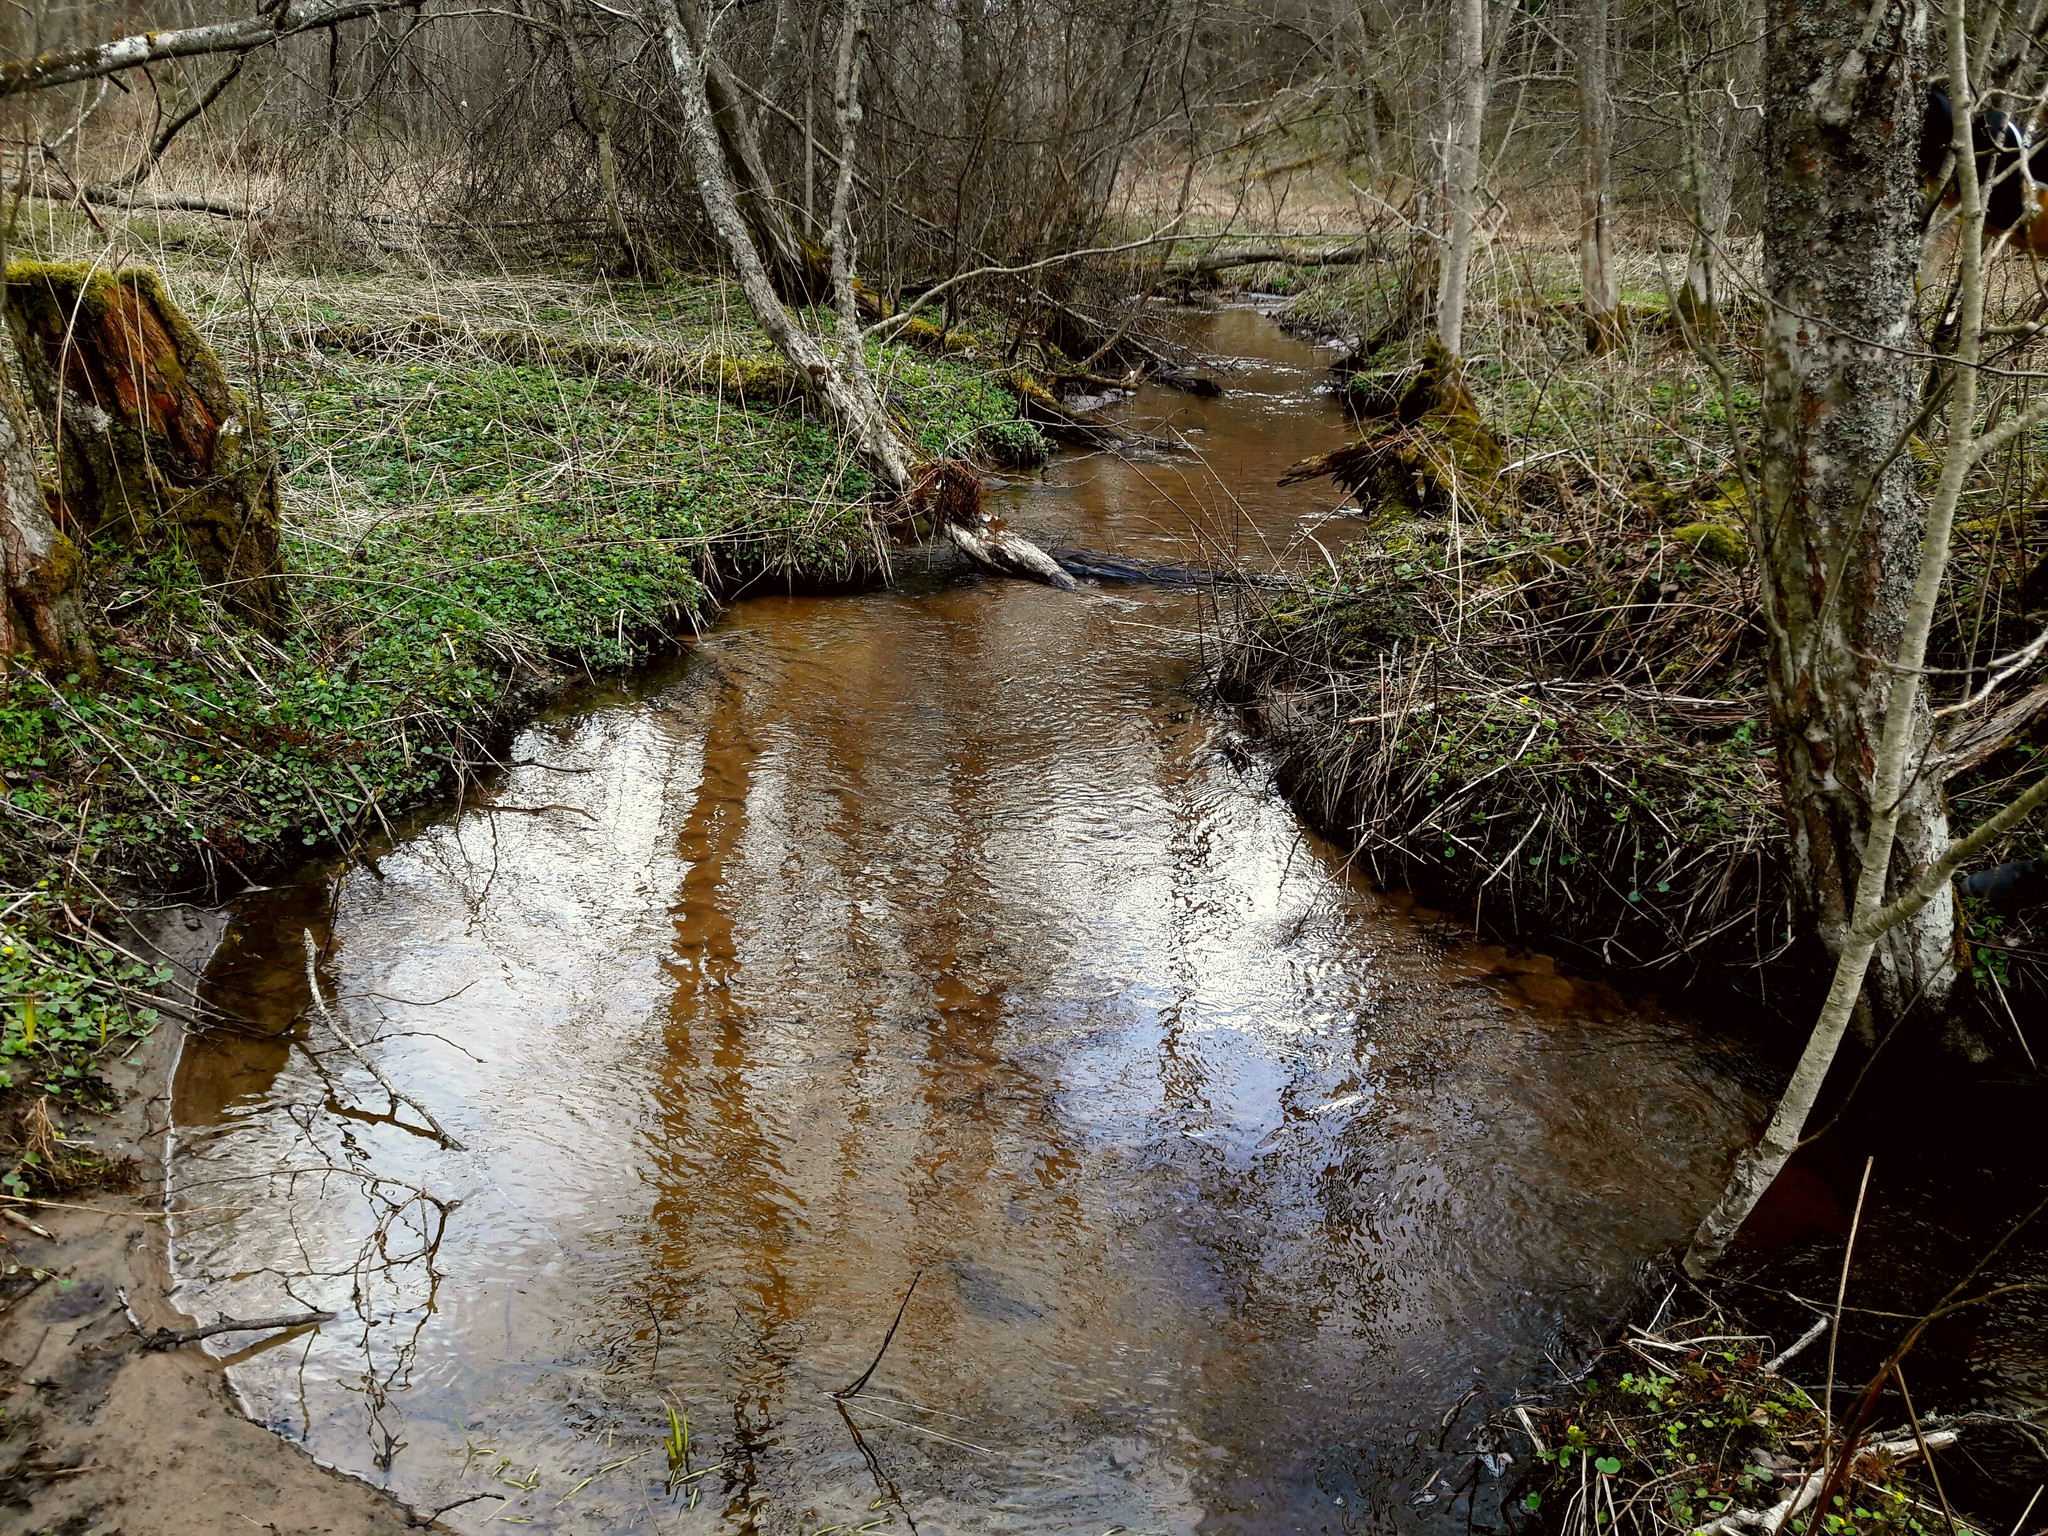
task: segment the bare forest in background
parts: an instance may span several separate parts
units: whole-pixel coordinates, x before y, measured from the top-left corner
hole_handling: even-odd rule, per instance
[[[1327,234],[1390,249],[1439,228],[1454,15],[1445,7],[1375,3],[1148,3],[1144,0],[940,0],[871,8],[853,215],[862,274],[893,301],[981,266],[1012,266],[1156,234]],[[583,251],[630,271],[636,245],[647,259],[703,264],[715,255],[678,138],[675,81],[653,12],[591,0],[527,0],[500,7],[430,1],[378,10],[244,52],[179,59],[12,100],[10,184],[42,200],[203,211],[248,222],[260,249],[321,261],[528,259]],[[1757,135],[1755,20],[1741,6],[1682,3],[1605,6],[1614,240],[1696,258],[1756,210],[1736,203]],[[750,0],[710,10],[713,106],[766,185],[741,190],[777,202],[801,237],[822,235],[837,166],[832,74],[839,8],[800,0]],[[1582,195],[1580,21],[1556,8],[1492,7],[1486,13],[1481,233],[1575,230]],[[218,21],[215,7],[176,3],[22,5],[0,12],[0,54],[25,61],[125,35]],[[1050,275],[982,281],[957,297],[1018,301],[1034,286],[1081,280],[1072,263]]]

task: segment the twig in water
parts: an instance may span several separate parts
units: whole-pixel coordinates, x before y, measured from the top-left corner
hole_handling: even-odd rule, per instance
[[[922,1268],[915,1272],[897,1312],[875,1356],[865,1371],[852,1384],[831,1395],[838,1399],[850,1398],[856,1395],[865,1387],[880,1364],[902,1321],[908,1304],[922,1275]]]
[[[82,1212],[101,1216],[143,1220],[164,1220],[167,1213],[160,1211],[133,1211],[101,1206],[47,1200],[31,1196],[27,1197],[6,1196],[0,1198],[0,1220],[16,1222],[16,1215],[6,1207],[13,1204],[23,1204],[42,1209],[53,1209]],[[49,1236],[41,1228],[35,1227],[39,1235]]]
[[[431,1525],[443,1515],[471,1503],[484,1499],[509,1500],[510,1496],[493,1492],[479,1492],[471,1494],[430,1511],[420,1512],[408,1512],[408,1525],[423,1528]]]
[[[1949,1536],[1956,1536],[1957,1526],[1953,1512],[1930,1453],[1931,1448],[1922,1427],[1904,1378],[1902,1364],[1894,1361],[1893,1372],[1915,1441],[1928,1467],[1929,1476],[1941,1505]]]
[[[224,1333],[288,1329],[332,1320],[337,1314],[331,1311],[316,1310],[254,1319],[229,1319],[224,1317],[212,1324],[180,1331],[158,1328],[146,1339],[143,1347],[148,1350],[161,1350],[193,1343]]]
[[[386,1091],[395,1103],[402,1103],[412,1108],[425,1120],[437,1139],[449,1150],[463,1150],[462,1145],[446,1132],[431,1112],[417,1100],[399,1090],[344,1031],[326,1004],[317,977],[317,946],[309,928],[302,932],[306,956],[306,972],[313,1005],[330,1030]]]
[[[2012,1536],[2019,1536],[2034,1508],[2044,1491],[2048,1491],[2048,1484],[2039,1485],[2013,1528]]]
[[[1784,1366],[1828,1330],[1831,1320],[1826,1316],[1822,1316],[1796,1341],[1784,1351],[1765,1364],[1764,1371],[1775,1374],[1781,1373]]]
[[[903,1515],[913,1536],[919,1536],[914,1517],[893,1480],[889,1476],[848,1410],[845,1402],[835,1400],[835,1404],[855,1444],[877,1484]]]

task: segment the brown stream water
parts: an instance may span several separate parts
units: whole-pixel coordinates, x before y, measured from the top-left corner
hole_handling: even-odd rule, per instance
[[[419,822],[378,855],[242,901],[206,988],[243,1026],[193,1040],[176,1081],[176,1260],[190,1311],[247,1316],[324,1305],[339,1318],[233,1356],[232,1378],[256,1417],[423,1508],[486,1493],[446,1517],[463,1531],[522,1521],[542,1531],[1311,1532],[1492,1524],[1500,1487],[1481,1419],[1612,1323],[1650,1255],[1683,1236],[1760,1108],[1734,1053],[1686,1021],[1468,938],[1365,883],[1297,822],[1228,725],[1190,700],[1209,610],[1200,594],[1153,588],[1060,592],[929,572],[862,596],[748,598],[675,662],[563,706],[522,734],[484,801]],[[1274,487],[1287,464],[1342,440],[1319,353],[1248,310],[1198,322],[1197,343],[1234,359],[1224,400],[1145,393],[1131,418],[1184,430],[1207,461],[1072,456],[1004,496],[1015,521],[1058,542],[1195,564],[1217,543],[1294,548],[1330,514],[1326,489]],[[309,1012],[302,933],[321,944],[323,988],[349,1036],[462,1145],[441,1146]],[[915,1276],[917,1285],[868,1389],[842,1408],[832,1397],[873,1359]],[[689,1420],[688,1480],[669,1488],[668,1408]]]

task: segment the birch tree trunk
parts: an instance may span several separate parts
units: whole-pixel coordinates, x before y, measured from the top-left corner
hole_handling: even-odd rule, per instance
[[[775,346],[809,382],[810,392],[823,411],[849,438],[862,462],[885,492],[900,499],[911,495],[914,483],[909,456],[875,391],[843,373],[811,334],[796,324],[784,306],[740,210],[727,171],[726,157],[706,92],[706,66],[679,15],[676,0],[657,0],[657,9],[679,88],[684,142],[705,213],[732,266],[752,312]]]
[[[1484,28],[1484,0],[1456,0],[1452,40],[1451,105],[1445,140],[1446,237],[1438,291],[1437,336],[1444,348],[1455,358],[1463,355],[1462,334],[1472,247],[1477,218],[1481,164],[1481,137],[1487,97]]]
[[[803,380],[820,411],[841,430],[883,493],[896,502],[927,502],[934,526],[975,562],[1000,574],[1024,576],[1070,590],[1077,583],[1036,546],[1007,531],[983,509],[978,478],[956,460],[921,466],[914,447],[892,419],[865,367],[846,245],[857,109],[853,109],[853,52],[862,22],[859,0],[848,0],[840,56],[841,173],[830,234],[833,272],[840,288],[841,357],[835,360],[785,309],[737,204],[706,88],[706,63],[683,24],[675,0],[656,0],[657,14],[678,82],[685,144],[706,216],[726,253],[756,320]]]
[[[1612,146],[1614,117],[1608,57],[1609,0],[1583,0],[1578,65],[1581,172],[1580,273],[1586,338],[1589,351],[1602,354],[1619,339],[1619,290],[1613,267],[1612,238]]]
[[[698,64],[701,91],[724,159],[733,202],[779,289],[788,298],[805,304],[826,299],[825,287],[776,190],[742,86],[715,51],[693,0],[684,0],[692,8],[680,14],[687,41]],[[664,0],[664,11],[676,10]]]
[[[1377,178],[1384,170],[1379,105],[1382,94],[1374,64],[1375,54],[1382,49],[1380,31],[1369,10],[1369,0],[1331,0],[1333,45],[1341,85],[1344,91],[1343,128],[1348,159],[1354,151],[1364,157],[1369,178]]]
[[[1736,163],[1742,150],[1743,126],[1736,102],[1753,88],[1756,46],[1746,39],[1753,29],[1751,0],[1711,0],[1692,9],[1680,0],[1670,10],[1675,29],[1682,41],[1681,125],[1683,162],[1682,189],[1693,230],[1685,282],[1677,298],[1689,325],[1714,327],[1721,297],[1720,256],[1731,212]],[[1700,53],[1712,61],[1711,72],[1702,79]]]
[[[841,0],[841,33],[835,60],[834,110],[840,133],[838,168],[824,242],[838,327],[842,365],[864,387],[873,390],[867,373],[858,301],[854,287],[851,218],[858,133],[862,116],[858,93],[861,52],[866,30],[864,0]]]
[[[1793,845],[1792,870],[1804,918],[1834,958],[1844,954],[1869,832],[1882,807],[1875,785],[1893,672],[1919,558],[1921,516],[1902,443],[1921,393],[1914,359],[1918,238],[1917,144],[1924,103],[1925,12],[1912,0],[1891,0],[1874,40],[1863,36],[1869,0],[1772,0],[1767,30],[1765,280],[1772,305],[1764,328],[1761,503],[1755,510],[1768,645],[1768,686]],[[1938,1006],[1952,985],[1953,899],[1945,891],[1877,944],[1865,1006],[1867,1028],[1897,1018],[1919,998]],[[1947,843],[1947,816],[1938,774],[1916,774],[1900,789],[1891,888],[1911,883]],[[1927,705],[1915,689],[1908,712],[1912,751],[1917,755],[1930,738]]]
[[[1927,706],[1922,678],[1929,639],[1942,591],[1955,515],[1971,465],[1998,440],[2032,430],[2048,413],[2048,401],[2028,408],[2008,424],[1980,438],[1975,435],[1982,333],[1984,200],[1972,147],[1972,94],[1962,0],[1953,0],[1946,19],[1958,195],[1959,315],[1944,458],[1912,565],[1903,574],[1909,586],[1896,610],[1889,676],[1878,717],[1850,919],[1837,933],[1835,972],[1815,1029],[1759,1143],[1740,1158],[1716,1206],[1701,1224],[1685,1257],[1685,1268],[1697,1278],[1713,1266],[1797,1148],[1839,1047],[1862,1000],[1874,994],[1882,1007],[1900,1007],[1897,970],[1936,937],[1913,932],[1929,913],[1942,915],[1938,935],[1947,937],[1954,870],[2048,799],[2046,776],[1969,836],[1950,842],[1938,802],[1930,813],[1915,786],[1941,778],[1927,771]],[[1925,15],[1902,0],[1891,17],[1890,66],[1875,84],[1858,79],[1860,42],[1835,51],[1837,76],[1822,76],[1798,113],[1775,107],[1772,116],[1807,116],[1809,131],[1793,140],[1810,151],[1813,124],[1857,135],[1876,131],[1864,112],[1882,113],[1899,105],[1887,98],[1904,85],[1920,100],[1917,64]],[[1914,252],[1906,241],[1886,259],[1911,274]],[[1831,18],[1855,28],[1858,8],[1851,0]],[[1767,349],[1767,367],[1782,372],[1783,340]],[[1795,328],[1780,309],[1772,318],[1774,339]],[[1895,530],[1879,553],[1892,556],[1903,537]],[[1939,818],[1940,830],[1931,846],[1926,826]],[[1793,0],[1820,9],[1831,0]],[[1856,33],[1822,32],[1831,42]],[[1826,192],[1841,196],[1840,183],[1829,183]],[[1878,354],[1866,339],[1851,343]]]
[[[1682,300],[1694,318],[1716,313],[1721,290],[1719,249],[1725,240],[1731,210],[1738,123],[1735,107],[1723,95],[1704,113],[1689,113],[1685,124],[1687,165],[1686,188],[1694,227]]]

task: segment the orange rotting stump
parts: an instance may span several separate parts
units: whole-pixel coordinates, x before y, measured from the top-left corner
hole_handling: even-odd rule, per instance
[[[8,269],[6,314],[33,397],[57,436],[64,512],[80,539],[112,540],[142,551],[181,545],[219,602],[246,618],[267,625],[281,618],[285,605],[279,547],[280,512],[275,450],[260,411],[228,385],[216,355],[171,301],[157,273],[141,268],[109,273],[85,264],[17,262]]]

